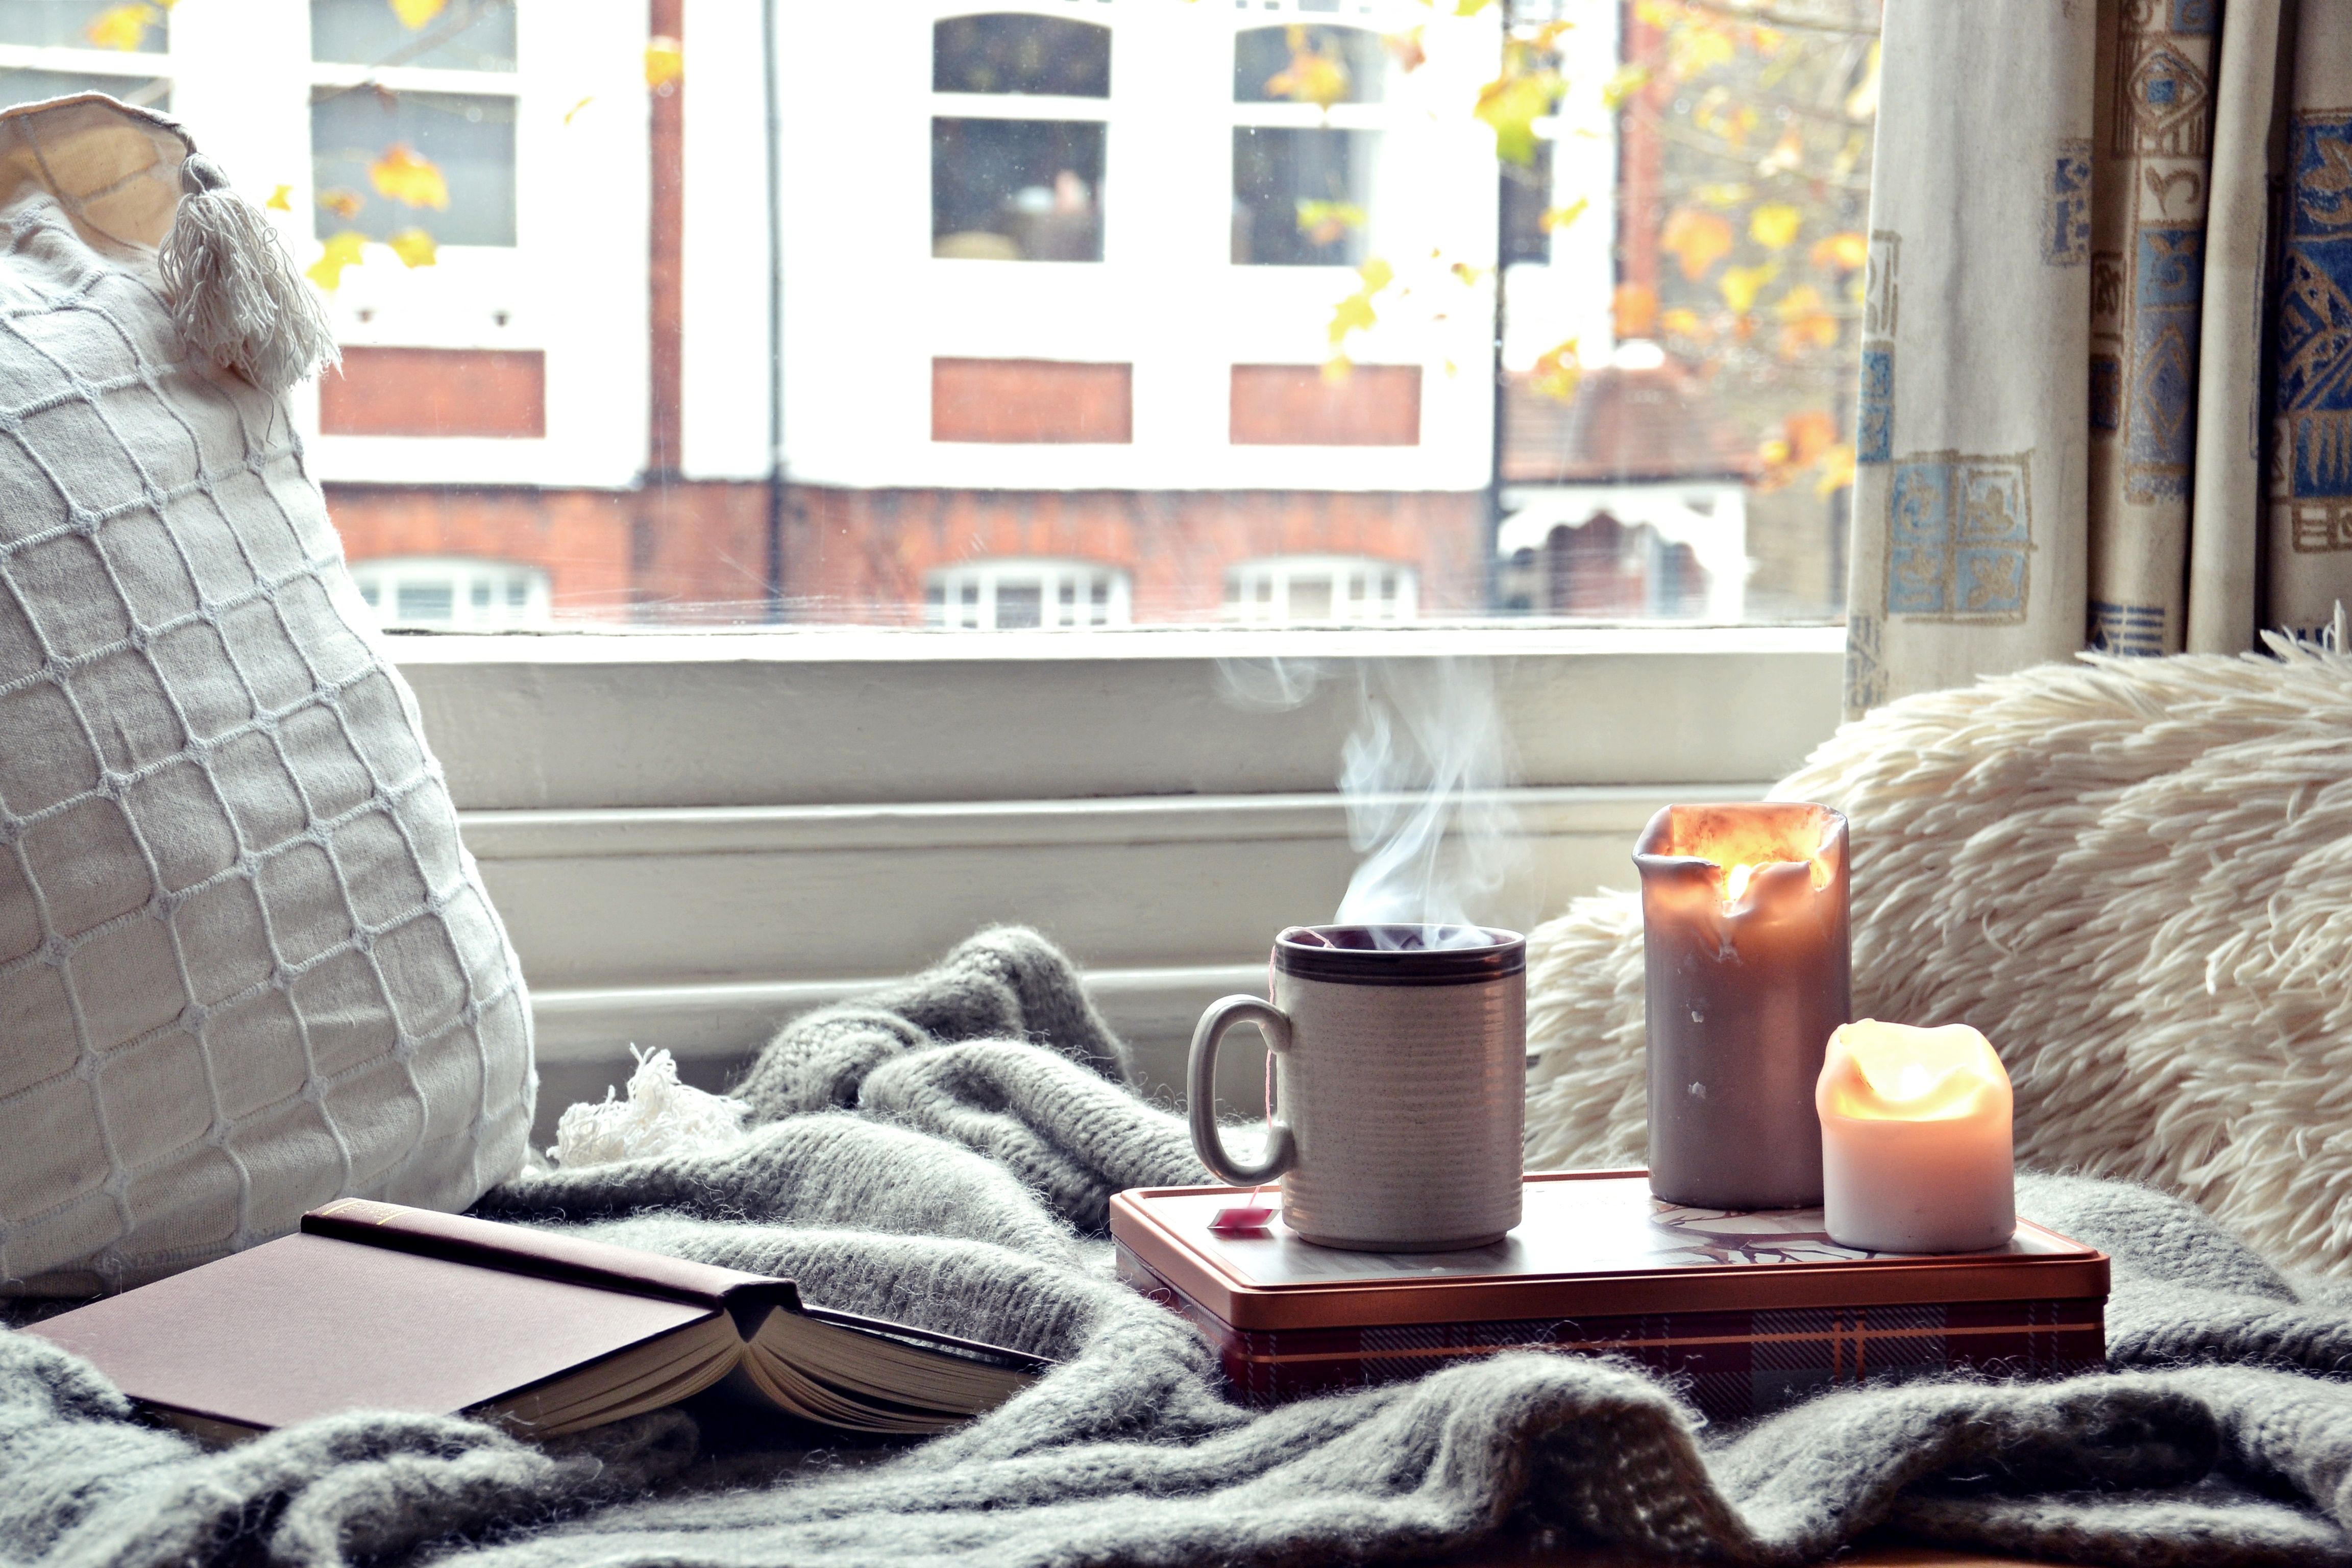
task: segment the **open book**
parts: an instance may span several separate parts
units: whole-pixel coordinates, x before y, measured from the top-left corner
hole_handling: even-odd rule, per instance
[[[212,1441],[227,1441],[342,1410],[384,1409],[470,1415],[534,1437],[576,1432],[678,1402],[721,1383],[793,1416],[854,1431],[916,1435],[938,1431],[1005,1402],[1050,1364],[1044,1358],[804,1305],[792,1282],[509,1225],[362,1200],[344,1200],[305,1215],[299,1233],[47,1321],[27,1331],[85,1357],[155,1417]]]

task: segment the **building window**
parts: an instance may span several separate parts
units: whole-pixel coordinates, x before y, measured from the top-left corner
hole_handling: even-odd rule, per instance
[[[381,241],[421,227],[439,245],[511,247],[516,244],[516,100],[512,96],[384,91],[363,86],[315,88],[310,113],[317,237],[354,231]]]
[[[926,580],[926,624],[935,627],[969,630],[1080,629],[1129,625],[1132,618],[1131,579],[1127,572],[1089,563],[1022,558],[966,563],[930,573]]]
[[[100,92],[132,104],[168,111],[173,84],[166,58],[172,40],[168,16],[160,6],[118,5],[107,0],[0,0],[0,109],[87,92]]]
[[[112,0],[0,0],[0,44],[55,48],[103,49],[163,54],[169,47],[169,18],[162,6],[128,6]]]
[[[363,599],[376,613],[381,626],[476,631],[548,625],[551,620],[550,575],[533,566],[465,557],[390,557],[352,563],[351,571]]]
[[[1370,558],[1344,556],[1286,556],[1246,561],[1228,570],[1224,582],[1224,618],[1245,624],[1289,625],[1404,621],[1416,617],[1418,606],[1418,578],[1412,567]]]
[[[993,14],[944,18],[933,26],[933,90],[948,97],[932,119],[932,253],[935,258],[965,260],[1098,261],[1103,258],[1102,203],[1107,133],[1101,119],[1012,118],[998,113],[999,105],[958,103],[964,97],[1107,99],[1109,89],[1110,35],[1108,27],[1055,17]]]
[[[993,14],[944,18],[934,25],[933,91],[1106,99],[1109,95],[1110,33],[1107,26],[1060,18],[1014,14]]]
[[[513,0],[451,0],[420,29],[410,29],[394,8],[380,0],[310,0],[311,57],[314,60],[376,66],[505,72],[517,70],[517,28]]]
[[[1246,29],[1235,35],[1234,100],[1244,107],[1233,133],[1233,226],[1230,258],[1237,265],[1359,266],[1368,254],[1381,133],[1359,107],[1386,100],[1387,55],[1380,35],[1356,27],[1296,25]]]

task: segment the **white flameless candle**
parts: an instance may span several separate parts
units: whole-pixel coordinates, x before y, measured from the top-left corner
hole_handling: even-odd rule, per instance
[[[2005,1069],[1985,1037],[1965,1025],[1926,1029],[1864,1020],[1842,1026],[1832,1035],[1815,1095],[1822,1129],[1826,1230],[1839,1244],[1900,1255],[1964,1252],[2000,1247],[2015,1232],[2011,1087]]]

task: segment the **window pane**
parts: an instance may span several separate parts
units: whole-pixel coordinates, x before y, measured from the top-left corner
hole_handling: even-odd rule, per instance
[[[0,109],[83,92],[102,92],[126,102],[168,111],[171,98],[169,79],[111,76],[23,68],[0,70]]]
[[[1234,131],[1234,205],[1232,260],[1238,265],[1357,265],[1365,259],[1371,172],[1380,133],[1339,129],[1241,127]]]
[[[934,25],[933,89],[939,91],[1046,95],[1100,99],[1109,96],[1110,28],[1054,17],[1003,14],[945,18]]]
[[[932,121],[932,221],[933,256],[971,259],[1097,261],[1103,258],[1100,195],[1105,157],[1105,127],[1100,122],[935,118]]]
[[[453,620],[455,605],[453,587],[449,583],[404,583],[397,584],[395,596],[396,616],[402,622],[447,622]]]
[[[379,240],[413,228],[424,228],[439,245],[511,246],[516,243],[515,100],[502,96],[386,92],[362,89],[320,89],[310,108],[318,238],[352,229]]]
[[[121,49],[138,52],[162,52],[168,47],[168,18],[162,5],[128,6],[120,0],[0,0],[0,43],[37,47]]]
[[[509,72],[517,68],[516,17],[511,0],[452,0],[436,15],[415,28],[407,27],[385,0],[310,0],[311,58],[320,61]]]
[[[1508,163],[1502,163],[1501,192],[1501,237],[1504,264],[1548,265],[1551,258],[1550,234],[1546,225],[1547,215],[1554,206],[1553,142],[1538,142],[1531,163],[1524,166]]]
[[[1000,582],[995,590],[995,625],[999,630],[1032,629],[1040,626],[1042,600],[1040,585],[1034,582],[1017,584]]]
[[[1384,100],[1388,53],[1380,35],[1359,28],[1324,26],[1292,26],[1251,29],[1238,34],[1235,38],[1234,98],[1236,102],[1276,101],[1373,103]]]

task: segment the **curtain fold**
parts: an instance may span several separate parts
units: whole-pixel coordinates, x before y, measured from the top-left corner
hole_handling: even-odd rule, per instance
[[[1887,0],[1864,295],[1848,625],[1848,711],[2092,647],[2135,655],[2248,648],[2258,626],[2321,627],[2352,592],[2352,0]]]

